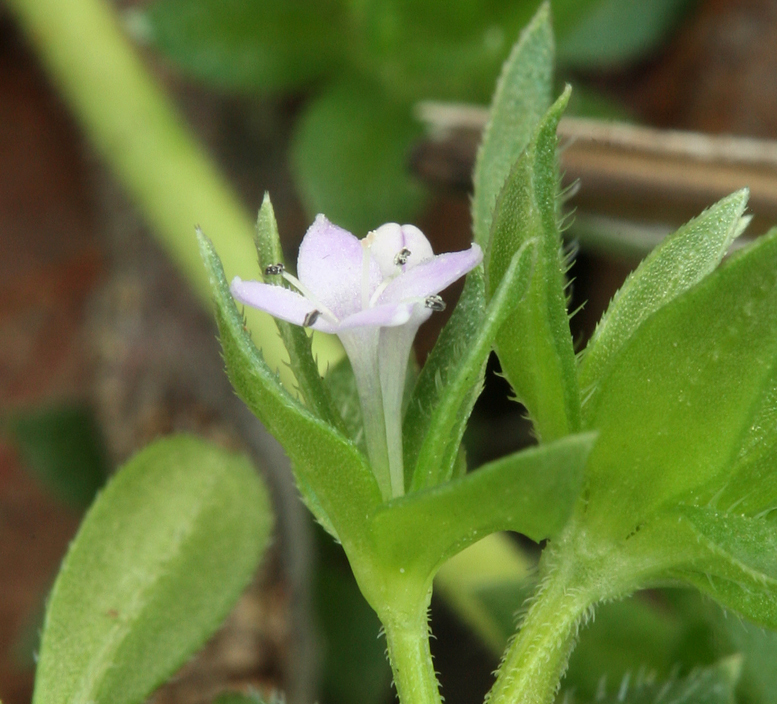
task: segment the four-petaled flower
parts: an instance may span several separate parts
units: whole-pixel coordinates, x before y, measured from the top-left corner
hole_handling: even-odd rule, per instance
[[[363,411],[365,435],[369,457],[384,498],[401,495],[404,491],[401,421],[402,392],[412,343],[419,326],[436,310],[443,310],[445,305],[438,293],[482,262],[482,251],[476,243],[464,251],[435,255],[423,233],[415,226],[390,223],[382,226],[361,240],[319,215],[309,229],[300,246],[296,278],[288,274],[280,264],[267,267],[265,277],[283,276],[297,291],[278,285],[234,279],[231,286],[232,295],[242,303],[260,309],[289,322],[338,335],[351,362]]]

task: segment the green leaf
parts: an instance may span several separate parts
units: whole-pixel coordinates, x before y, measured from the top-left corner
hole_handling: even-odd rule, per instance
[[[751,427],[754,412],[774,374],[777,357],[777,231],[735,255],[719,269],[647,319],[626,344],[592,396],[587,426],[602,433],[589,460],[589,501],[587,513],[589,521],[599,521],[617,534],[626,535],[660,505],[693,500],[696,494],[707,496],[723,488],[730,478],[731,465]]]
[[[317,365],[312,353],[311,344],[312,338],[303,327],[275,318],[276,325],[289,355],[289,362],[305,401],[317,416],[339,430],[344,431],[343,420],[336,410],[328,389],[319,373]],[[258,254],[260,271],[265,272],[268,266],[285,263],[273,207],[266,192],[259,212],[256,228],[256,245]],[[272,282],[292,289],[291,285],[279,275],[270,277]]]
[[[756,406],[749,426],[741,438],[738,451],[732,465],[730,479],[722,490],[716,490],[709,499],[724,511],[753,515],[771,511],[777,504],[777,425],[777,365],[775,365],[769,378],[764,385],[760,399]]]
[[[180,436],[156,441],[129,461],[109,483],[90,509],[68,553],[52,591],[46,615],[33,701],[37,704],[82,704],[107,701],[117,704],[141,702],[184,663],[220,625],[253,574],[269,539],[272,520],[266,491],[248,460],[192,437]]]
[[[558,37],[558,63],[567,67],[589,69],[611,69],[633,60],[644,57],[651,51],[655,51],[677,25],[682,16],[692,3],[688,0],[652,0],[648,3],[641,0],[601,0],[597,2],[589,2],[584,16],[576,18],[575,24]]]
[[[504,374],[531,416],[537,433],[543,441],[553,440],[580,429],[580,402],[575,360],[566,307],[564,267],[558,223],[558,183],[556,145],[556,129],[570,94],[568,88],[545,115],[529,145],[512,170],[500,194],[494,213],[491,240],[486,257],[486,291],[488,300],[493,297],[515,252],[529,239],[539,238],[539,252],[527,294],[521,304],[506,321],[496,338],[496,349]]]
[[[17,413],[10,419],[9,426],[13,439],[26,463],[30,466],[36,476],[60,498],[78,508],[87,508],[108,476],[108,468],[102,438],[93,416],[87,409],[79,406],[67,406],[35,410]]]
[[[266,92],[288,90],[333,71],[340,61],[347,27],[340,2],[333,0],[285,0],[281,3],[270,0],[156,0],[143,15],[147,32],[154,44],[187,74],[214,86],[231,90]]]
[[[777,630],[777,621],[774,595],[770,585],[769,590],[765,590],[760,587],[754,588],[752,582],[740,582],[717,576],[709,573],[703,574],[696,572],[684,572],[677,575],[681,579],[697,588],[701,592],[710,596],[721,605],[739,613],[760,626],[773,630]]]
[[[580,492],[584,465],[595,439],[595,434],[581,434],[519,452],[488,464],[458,479],[393,500],[376,511],[370,525],[370,532],[384,563],[416,575],[432,577],[437,568],[448,558],[491,533],[503,530],[519,532],[538,542],[556,534],[565,524]]]
[[[723,604],[772,629],[777,628],[777,525],[769,520],[732,514],[723,514],[713,509],[685,506],[680,508],[680,514],[690,525],[698,544],[699,555],[695,564],[691,567],[693,584]]]
[[[223,352],[229,378],[237,392],[249,408],[284,447],[291,460],[298,486],[310,509],[325,528],[345,542],[351,540],[364,541],[366,514],[381,501],[378,485],[363,455],[353,443],[338,431],[312,414],[286,391],[264,361],[244,327],[230,292],[221,264],[211,242],[200,231],[198,235],[202,256],[207,268],[215,299],[215,309]]]
[[[419,454],[427,439],[428,429],[435,419],[435,413],[447,391],[449,381],[458,375],[463,359],[469,350],[467,341],[477,337],[486,311],[483,267],[479,266],[467,275],[463,290],[451,317],[441,332],[416,381],[403,421],[403,443],[406,486],[416,486],[416,482],[426,478],[419,475],[418,480],[414,479]],[[482,389],[484,369],[481,369],[478,378],[471,378],[468,395],[462,400],[458,418],[460,422],[466,422]],[[441,472],[444,477],[451,469],[447,467]],[[456,425],[454,435],[461,431],[461,426]],[[460,436],[454,448],[458,450]]]
[[[477,156],[474,173],[473,217],[475,240],[485,248],[490,237],[492,217],[496,202],[511,169],[529,142],[537,125],[551,104],[554,49],[549,3],[543,3],[530,23],[523,31],[502,70],[493,99],[490,115]]]
[[[712,272],[719,264],[732,242],[740,233],[748,221],[742,218],[748,195],[746,188],[722,200],[682,227],[654,250],[627,279],[610,304],[589,342],[579,370],[580,385],[583,390],[589,388],[601,378],[603,372],[638,327],[653,313]]]
[[[422,132],[420,124],[413,119],[410,105],[394,102],[383,96],[379,87],[351,79],[336,85],[309,104],[298,126],[293,148],[293,166],[304,204],[310,214],[323,213],[332,221],[357,234],[364,234],[385,222],[407,222],[413,218],[425,201],[426,192],[422,184],[411,176],[408,167],[409,149]]]
[[[734,704],[735,700],[734,694],[741,670],[741,657],[735,656],[721,660],[714,666],[695,670],[686,677],[673,679],[658,683],[653,675],[641,673],[632,678],[628,674],[611,694],[596,698],[596,703],[607,704],[659,704],[667,702],[674,704]]]
[[[467,421],[480,391],[485,368],[494,338],[508,316],[521,301],[529,285],[532,268],[536,259],[536,241],[529,240],[513,255],[512,260],[474,335],[468,337],[464,342],[465,349],[458,357],[457,364],[448,375],[424,427],[414,429],[414,433],[422,433],[423,438],[413,476],[413,490],[430,487],[449,480],[453,472]]]
[[[338,413],[342,419],[347,435],[360,449],[366,455],[367,451],[364,433],[362,410],[358,394],[355,377],[348,357],[344,356],[334,367],[330,368],[326,376],[325,380]]]

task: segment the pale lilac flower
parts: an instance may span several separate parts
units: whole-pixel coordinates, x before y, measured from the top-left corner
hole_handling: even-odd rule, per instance
[[[282,276],[295,287],[297,292],[278,285],[234,279],[231,286],[232,295],[243,304],[258,308],[286,321],[338,335],[351,362],[362,406],[368,454],[385,498],[402,495],[404,491],[401,427],[402,392],[412,343],[419,326],[436,310],[443,310],[445,305],[438,293],[482,262],[482,251],[476,243],[467,251],[434,255],[429,242],[419,229],[411,225],[385,224],[361,240],[319,215],[306,234],[300,247],[296,278],[283,271],[281,266],[268,267],[265,276]]]

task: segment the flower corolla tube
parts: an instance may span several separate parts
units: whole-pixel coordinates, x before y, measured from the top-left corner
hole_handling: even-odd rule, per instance
[[[434,255],[427,238],[413,225],[384,224],[361,240],[319,215],[309,229],[300,246],[297,267],[298,278],[291,275],[279,264],[266,267],[265,278],[278,283],[232,280],[231,291],[236,300],[292,323],[338,335],[351,362],[362,407],[368,456],[385,499],[404,494],[402,435],[402,399],[408,362],[413,340],[419,327],[432,313],[446,308],[439,292],[481,263],[483,255],[477,243],[464,251]],[[284,278],[294,289],[280,285]]]

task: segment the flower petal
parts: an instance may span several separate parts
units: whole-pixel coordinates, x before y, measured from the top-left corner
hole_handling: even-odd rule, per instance
[[[391,327],[403,325],[412,318],[414,303],[393,303],[365,309],[356,313],[341,321],[338,330],[345,330],[360,327]]]
[[[272,285],[254,281],[243,281],[238,277],[234,277],[230,287],[231,293],[236,300],[244,304],[264,311],[278,318],[301,326],[309,315],[313,313],[316,309],[313,303],[303,296],[282,286]],[[320,316],[310,327],[329,333],[334,332],[336,326]]]
[[[446,288],[455,281],[477,266],[483,260],[483,254],[481,249],[476,243],[468,250],[443,254],[435,256],[431,261],[422,263],[399,276],[390,283],[378,299],[379,304],[397,303],[411,299],[425,298],[438,293]]]
[[[424,234],[416,227],[412,225],[399,225],[395,223],[387,223],[378,228],[367,236],[370,241],[370,253],[378,264],[384,278],[395,276],[402,271],[406,271],[425,261],[431,260],[434,256],[432,248]],[[397,255],[404,250],[410,253],[406,255],[404,266],[396,262]]]
[[[345,230],[329,222],[325,216],[318,215],[304,237],[300,247],[298,259],[298,277],[311,294],[313,299],[329,309],[341,320],[362,309],[362,285],[364,250],[359,239]],[[367,297],[371,296],[381,279],[378,265],[368,259]]]

